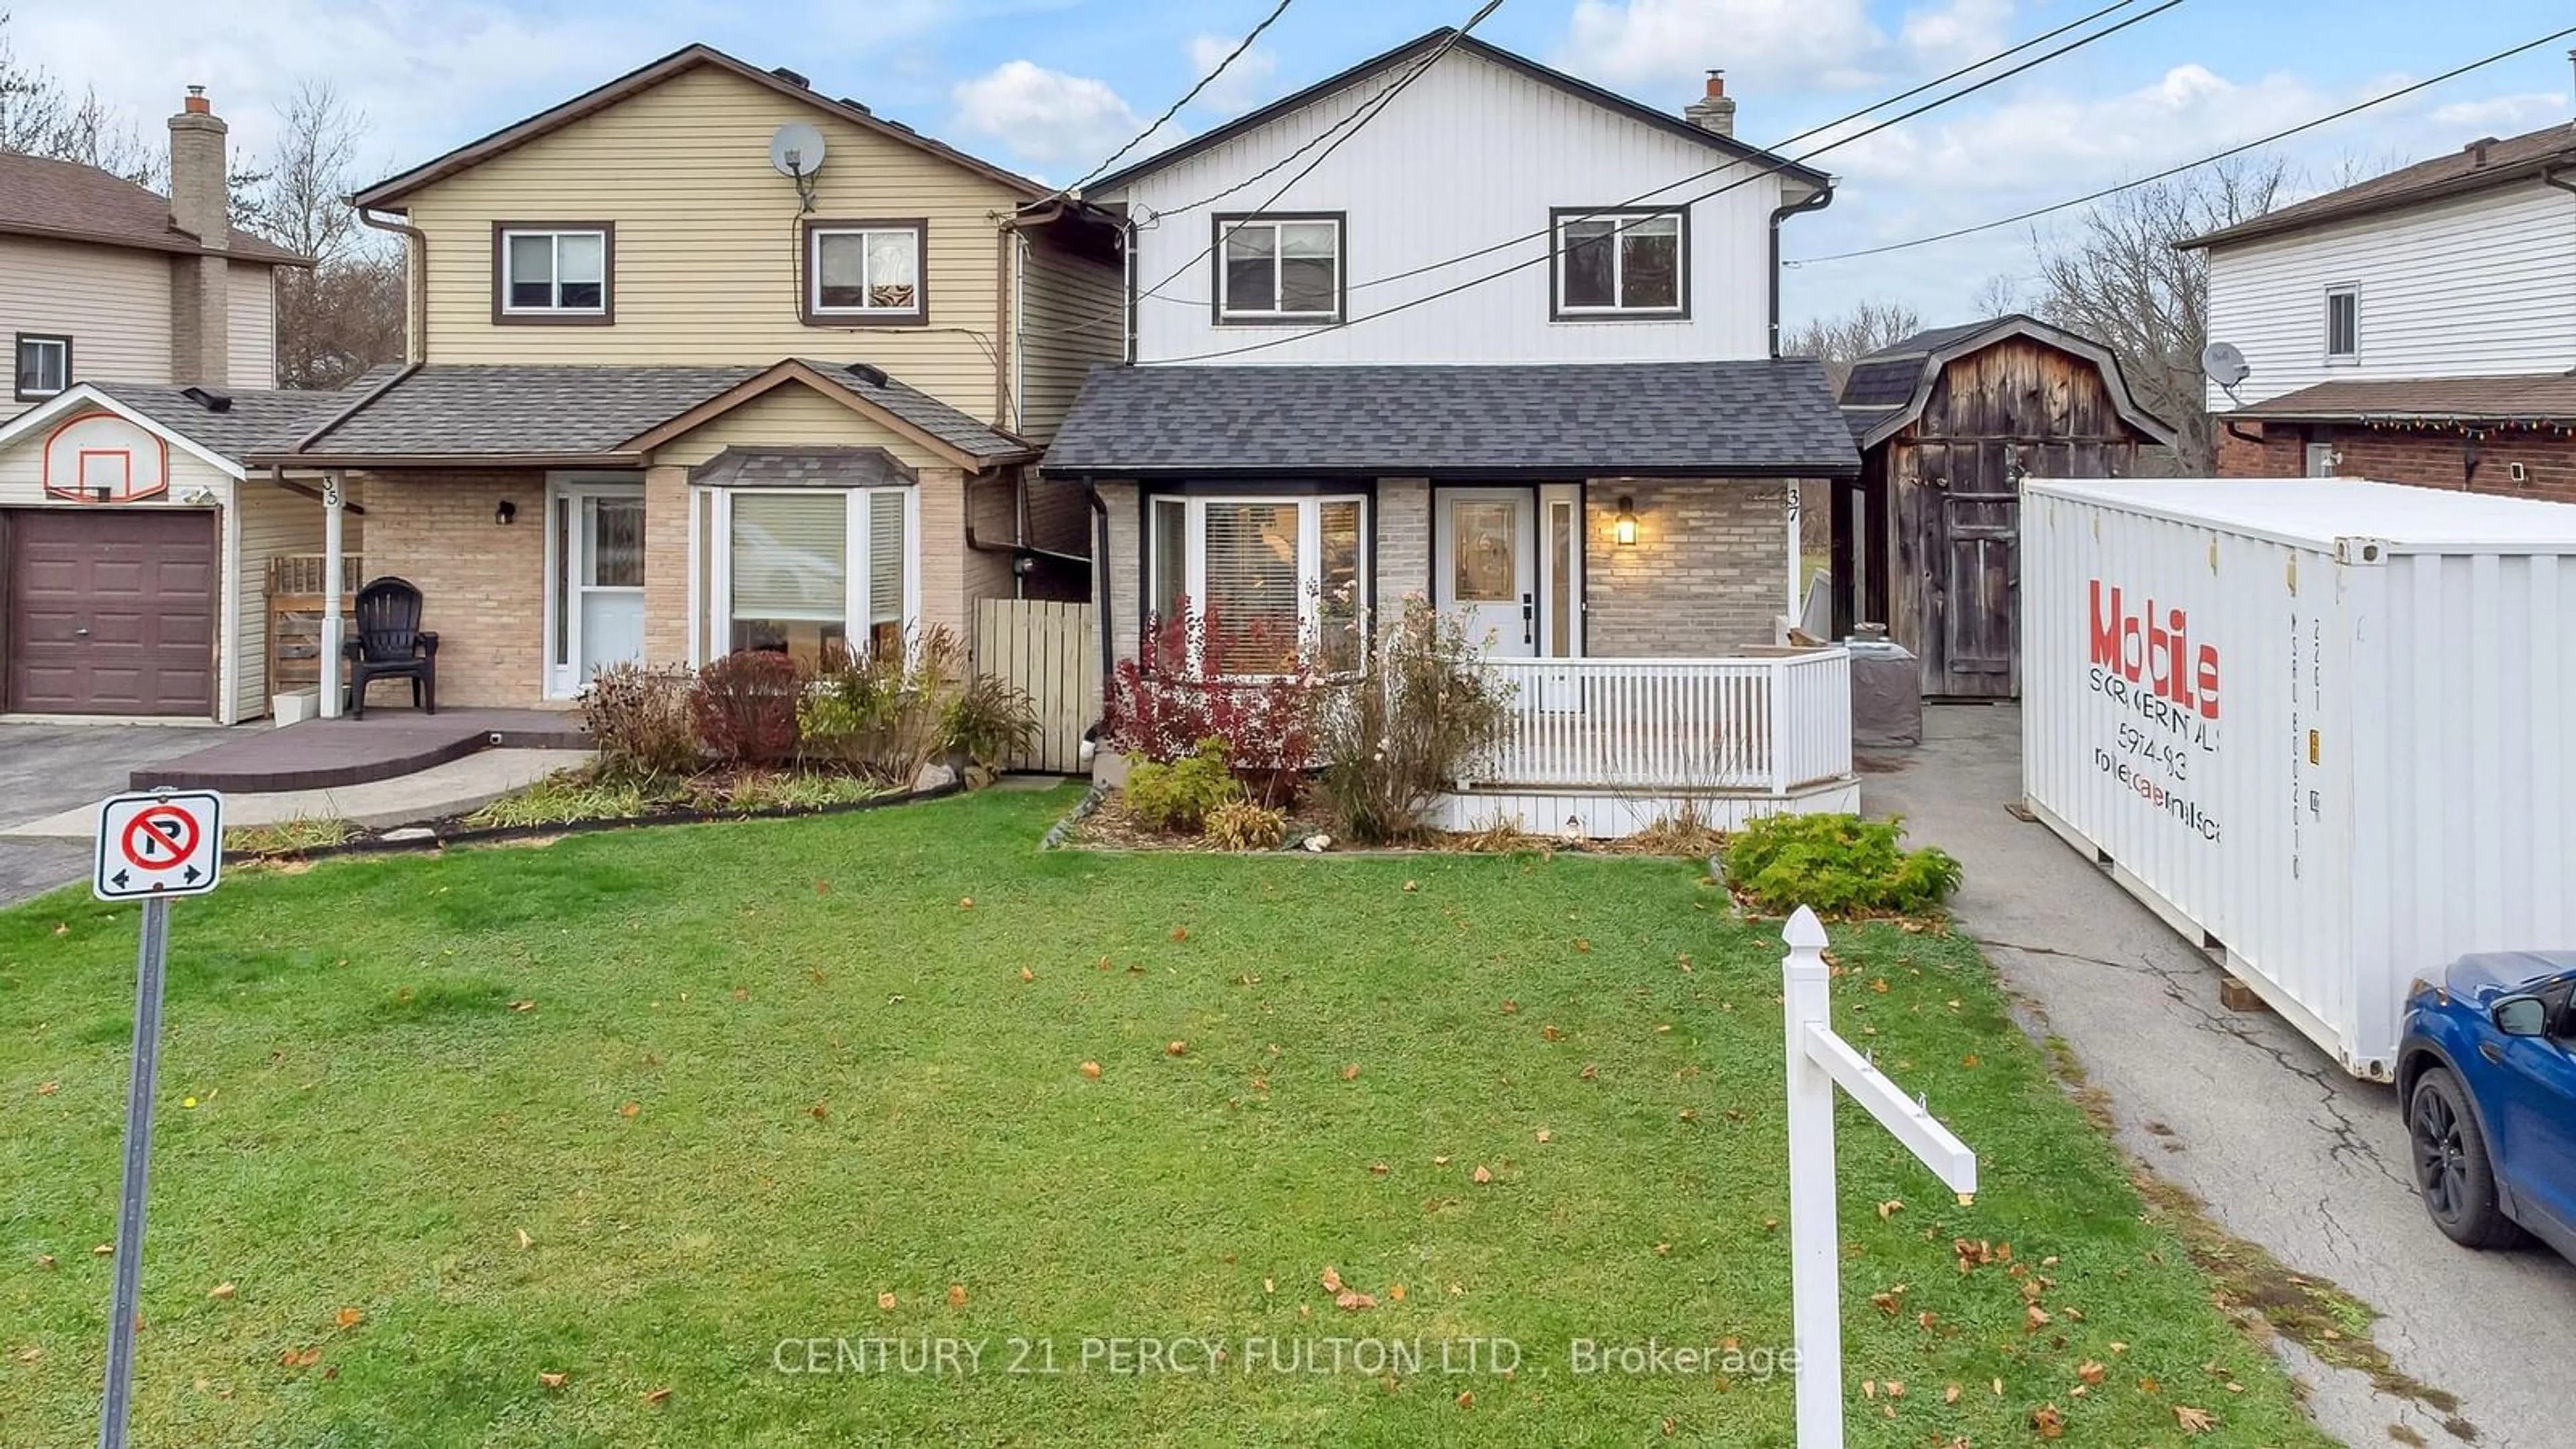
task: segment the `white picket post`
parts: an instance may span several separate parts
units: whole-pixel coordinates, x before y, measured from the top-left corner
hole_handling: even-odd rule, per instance
[[[1798,1449],[1843,1449],[1843,1430],[1839,1306],[1839,1234],[1836,1192],[1832,1077],[1807,1051],[1808,1028],[1830,1023],[1830,970],[1822,954],[1829,938],[1812,910],[1801,906],[1789,919],[1783,937],[1790,950],[1783,964],[1787,1085],[1796,1421]]]

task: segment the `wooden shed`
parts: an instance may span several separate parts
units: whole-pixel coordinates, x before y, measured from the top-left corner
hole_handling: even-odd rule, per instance
[[[2136,404],[2107,346],[2026,316],[2015,316],[1921,332],[1858,360],[1842,388],[1841,405],[1864,459],[1859,478],[1836,484],[1832,499],[1831,573],[1834,635],[1847,636],[1858,622],[1884,622],[1892,639],[1918,655],[1924,695],[1937,698],[2007,699],[2019,696],[2018,597],[2019,482],[2024,476],[2062,478],[2135,476],[2140,446],[2173,446],[2174,430]]]

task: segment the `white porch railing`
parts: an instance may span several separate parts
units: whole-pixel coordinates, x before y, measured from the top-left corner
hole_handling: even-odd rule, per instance
[[[1488,666],[1507,686],[1509,718],[1502,741],[1466,784],[1483,787],[1557,787],[1618,790],[1733,790],[1782,795],[1803,786],[1852,774],[1849,655],[1841,648],[1759,650],[1740,657],[1692,659],[1496,659]]]

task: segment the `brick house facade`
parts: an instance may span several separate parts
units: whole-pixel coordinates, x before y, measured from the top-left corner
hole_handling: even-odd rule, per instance
[[[2468,429],[2374,426],[2358,423],[2239,423],[2221,426],[2217,470],[2224,477],[2307,477],[2312,446],[2330,447],[2334,460],[2325,466],[2334,474],[2425,487],[2576,503],[2576,418],[2560,424],[2531,424],[2472,434]]]

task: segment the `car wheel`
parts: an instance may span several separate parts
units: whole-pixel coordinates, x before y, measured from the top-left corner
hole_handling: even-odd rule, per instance
[[[2501,1211],[2492,1163],[2484,1138],[2458,1079],[2447,1068],[2427,1068],[2412,1090],[2407,1119],[2416,1179],[2424,1205],[2435,1225],[2454,1241],[2471,1248],[2486,1249],[2512,1246],[2523,1240],[2523,1232]]]

